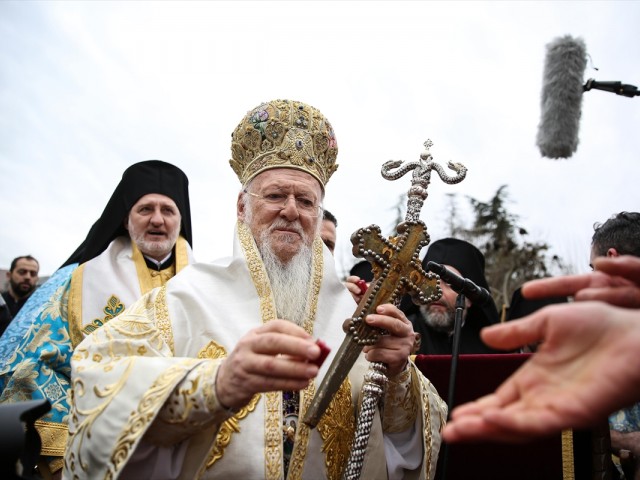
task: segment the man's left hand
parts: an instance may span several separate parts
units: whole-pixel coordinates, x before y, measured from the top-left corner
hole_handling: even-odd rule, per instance
[[[371,362],[384,362],[387,366],[387,375],[391,378],[402,372],[405,368],[415,342],[415,336],[412,324],[406,317],[404,313],[392,304],[385,304],[377,307],[375,314],[368,315],[365,320],[370,326],[386,330],[389,334],[381,336],[375,345],[364,347],[363,351],[366,355],[366,359]]]

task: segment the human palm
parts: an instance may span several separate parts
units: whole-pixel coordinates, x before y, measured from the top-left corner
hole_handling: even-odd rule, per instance
[[[578,304],[555,305],[541,310],[522,320],[487,328],[482,333],[483,341],[496,348],[511,349],[524,344],[542,341],[537,353],[492,394],[452,411],[452,420],[443,433],[447,441],[468,440],[490,437],[499,440],[515,440],[549,434],[568,427],[581,428],[600,421],[614,410],[628,405],[640,397],[640,359],[636,353],[640,340],[640,312],[621,309],[600,303],[582,302]]]

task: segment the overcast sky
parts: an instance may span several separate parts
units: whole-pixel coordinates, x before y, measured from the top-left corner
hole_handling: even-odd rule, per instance
[[[178,165],[190,178],[195,257],[202,262],[230,254],[239,182],[228,165],[231,133],[246,112],[264,101],[279,98],[297,99],[319,108],[334,125],[339,146],[339,169],[328,184],[325,206],[339,218],[337,260],[348,267],[352,264],[349,237],[357,228],[377,223],[389,234],[398,197],[409,188],[410,175],[391,183],[380,176],[380,166],[389,159],[417,160],[427,138],[433,139],[435,160],[444,165],[450,159],[468,166],[467,180],[449,187],[434,176],[422,216],[434,241],[444,235],[449,214],[446,193],[488,201],[502,184],[508,186],[510,212],[519,215],[532,240],[543,241],[579,271],[586,271],[593,223],[622,210],[639,211],[640,98],[631,99],[595,90],[584,95],[578,152],[568,161],[543,160],[535,144],[546,43],[566,33],[584,39],[592,61],[584,77],[640,84],[640,2],[328,2],[18,2],[0,1],[0,267],[7,267],[14,256],[30,253],[41,261],[41,274],[50,274],[75,250],[97,219],[126,167],[143,159],[161,159]]]

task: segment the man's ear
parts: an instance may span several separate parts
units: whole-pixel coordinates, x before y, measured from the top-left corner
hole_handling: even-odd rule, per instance
[[[609,248],[606,253],[606,257],[616,257],[620,256],[620,255],[615,248]]]
[[[128,231],[128,221],[129,217],[128,215],[124,218],[123,223],[123,225],[126,230]]]
[[[244,221],[245,217],[245,207],[246,209],[245,203],[243,197],[243,193],[242,191],[238,193],[237,206],[237,216],[238,220],[243,221]]]

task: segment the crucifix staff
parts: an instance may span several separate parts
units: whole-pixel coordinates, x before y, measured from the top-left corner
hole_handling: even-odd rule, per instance
[[[413,170],[411,187],[408,192],[407,211],[404,221],[397,226],[397,235],[384,239],[378,226],[374,225],[357,230],[351,237],[354,256],[366,258],[371,263],[374,277],[351,318],[346,320],[344,326],[346,335],[328,371],[310,404],[303,421],[312,428],[316,426],[365,345],[374,345],[385,332],[367,325],[363,318],[374,312],[378,305],[399,302],[404,294],[410,294],[414,300],[422,304],[437,300],[442,294],[437,276],[424,271],[419,256],[420,250],[430,242],[425,225],[419,218],[422,206],[426,198],[432,171],[436,171],[444,183],[457,184],[465,178],[467,169],[462,164],[449,162],[447,166],[457,174],[450,177],[439,164],[435,163],[429,149],[434,144],[428,139],[424,144],[425,150],[416,162],[390,161],[383,163],[381,174],[386,180],[396,180]]]

